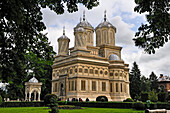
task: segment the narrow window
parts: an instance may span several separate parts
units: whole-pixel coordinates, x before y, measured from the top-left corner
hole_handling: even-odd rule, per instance
[[[107,73],[109,72],[105,71],[105,75],[109,74]]]
[[[95,74],[98,74],[98,70],[95,70]]]
[[[58,86],[56,82],[55,84],[55,88],[54,92],[57,92],[57,88]]]
[[[118,92],[118,83],[116,83],[116,92]]]
[[[77,73],[77,67],[75,70],[75,73]]]
[[[70,74],[72,74],[72,69],[70,69]]]
[[[81,80],[81,90],[85,90],[85,80]]]
[[[88,69],[85,69],[84,72],[87,73],[88,73]]]
[[[121,92],[123,92],[123,87],[121,82]]]
[[[93,74],[93,69],[90,69],[90,74]]]
[[[110,83],[110,92],[112,92],[112,83]]]
[[[72,81],[72,84],[71,91],[74,91],[74,81]]]
[[[103,74],[103,71],[100,71],[100,74]]]
[[[77,81],[75,79],[75,92],[77,89]]]
[[[106,91],[106,82],[102,82],[102,91]]]
[[[79,72],[82,73],[82,68],[79,68]]]
[[[96,81],[92,81],[92,91],[96,91]]]
[[[69,80],[69,92],[71,89],[71,87],[70,89],[71,85]]]

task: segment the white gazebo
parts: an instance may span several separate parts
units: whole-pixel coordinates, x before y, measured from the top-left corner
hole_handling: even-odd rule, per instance
[[[32,77],[28,82],[25,83],[25,101],[32,101],[30,100],[36,101],[40,101],[41,88],[42,84],[43,83],[39,82],[38,81],[35,77],[35,75],[33,75],[33,79]]]

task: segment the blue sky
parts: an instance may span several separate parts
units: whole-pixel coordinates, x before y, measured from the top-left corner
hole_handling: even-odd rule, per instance
[[[107,20],[111,23],[117,28],[116,39],[116,45],[121,46],[123,47],[122,52],[122,59],[131,66],[129,66],[130,70],[132,66],[132,64],[135,60],[139,66],[141,73],[147,77],[150,75],[152,71],[154,71],[158,77],[160,73],[167,75],[170,73],[170,62],[169,58],[170,54],[169,52],[170,46],[168,43],[162,48],[156,51],[156,54],[153,55],[149,55],[144,52],[143,49],[139,49],[139,48],[134,46],[134,42],[132,40],[134,37],[135,33],[140,25],[142,24],[140,23],[146,23],[145,14],[139,14],[135,12],[134,13],[134,8],[136,5],[133,0],[99,0],[100,4],[99,6],[94,8],[91,10],[87,10],[83,5],[79,5],[79,9],[78,11],[73,13],[68,13],[65,9],[65,13],[61,15],[58,15],[51,11],[47,8],[46,9],[42,9],[43,13],[43,20],[47,28],[46,32],[48,33],[48,37],[51,44],[56,52],[57,52],[58,46],[57,40],[62,34],[63,26],[65,26],[66,30],[66,34],[70,39],[70,47],[74,47],[74,40],[73,29],[79,22],[83,14],[84,9],[86,13],[86,20],[95,28],[103,19],[104,12],[106,9],[107,13]]]

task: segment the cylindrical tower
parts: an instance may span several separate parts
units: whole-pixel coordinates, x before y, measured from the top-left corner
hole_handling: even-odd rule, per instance
[[[83,13],[83,20],[82,22],[80,18],[80,24],[79,22],[75,28],[79,28],[80,26],[84,28],[86,32],[86,46],[93,46],[93,35],[94,29],[91,25],[85,18],[85,10]]]
[[[86,49],[86,31],[83,27],[79,26],[79,27],[74,28],[75,42],[74,50],[75,49]]]
[[[63,35],[59,38],[58,39],[58,55],[69,55],[69,44],[70,40],[65,34],[65,27],[63,27]]]
[[[111,23],[107,21],[106,16],[106,12],[105,10],[104,17],[104,21],[97,26],[95,30],[96,34],[96,46],[107,45],[115,46],[115,37],[116,29]]]

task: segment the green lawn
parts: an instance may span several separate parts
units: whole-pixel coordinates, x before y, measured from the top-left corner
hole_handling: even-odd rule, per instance
[[[84,109],[72,110],[59,110],[60,112],[58,113],[144,113],[144,111],[140,111],[129,109],[120,109],[104,108],[82,108]],[[46,107],[22,107],[18,108],[20,107],[16,107],[14,108],[0,108],[0,113],[48,113],[49,109]]]

